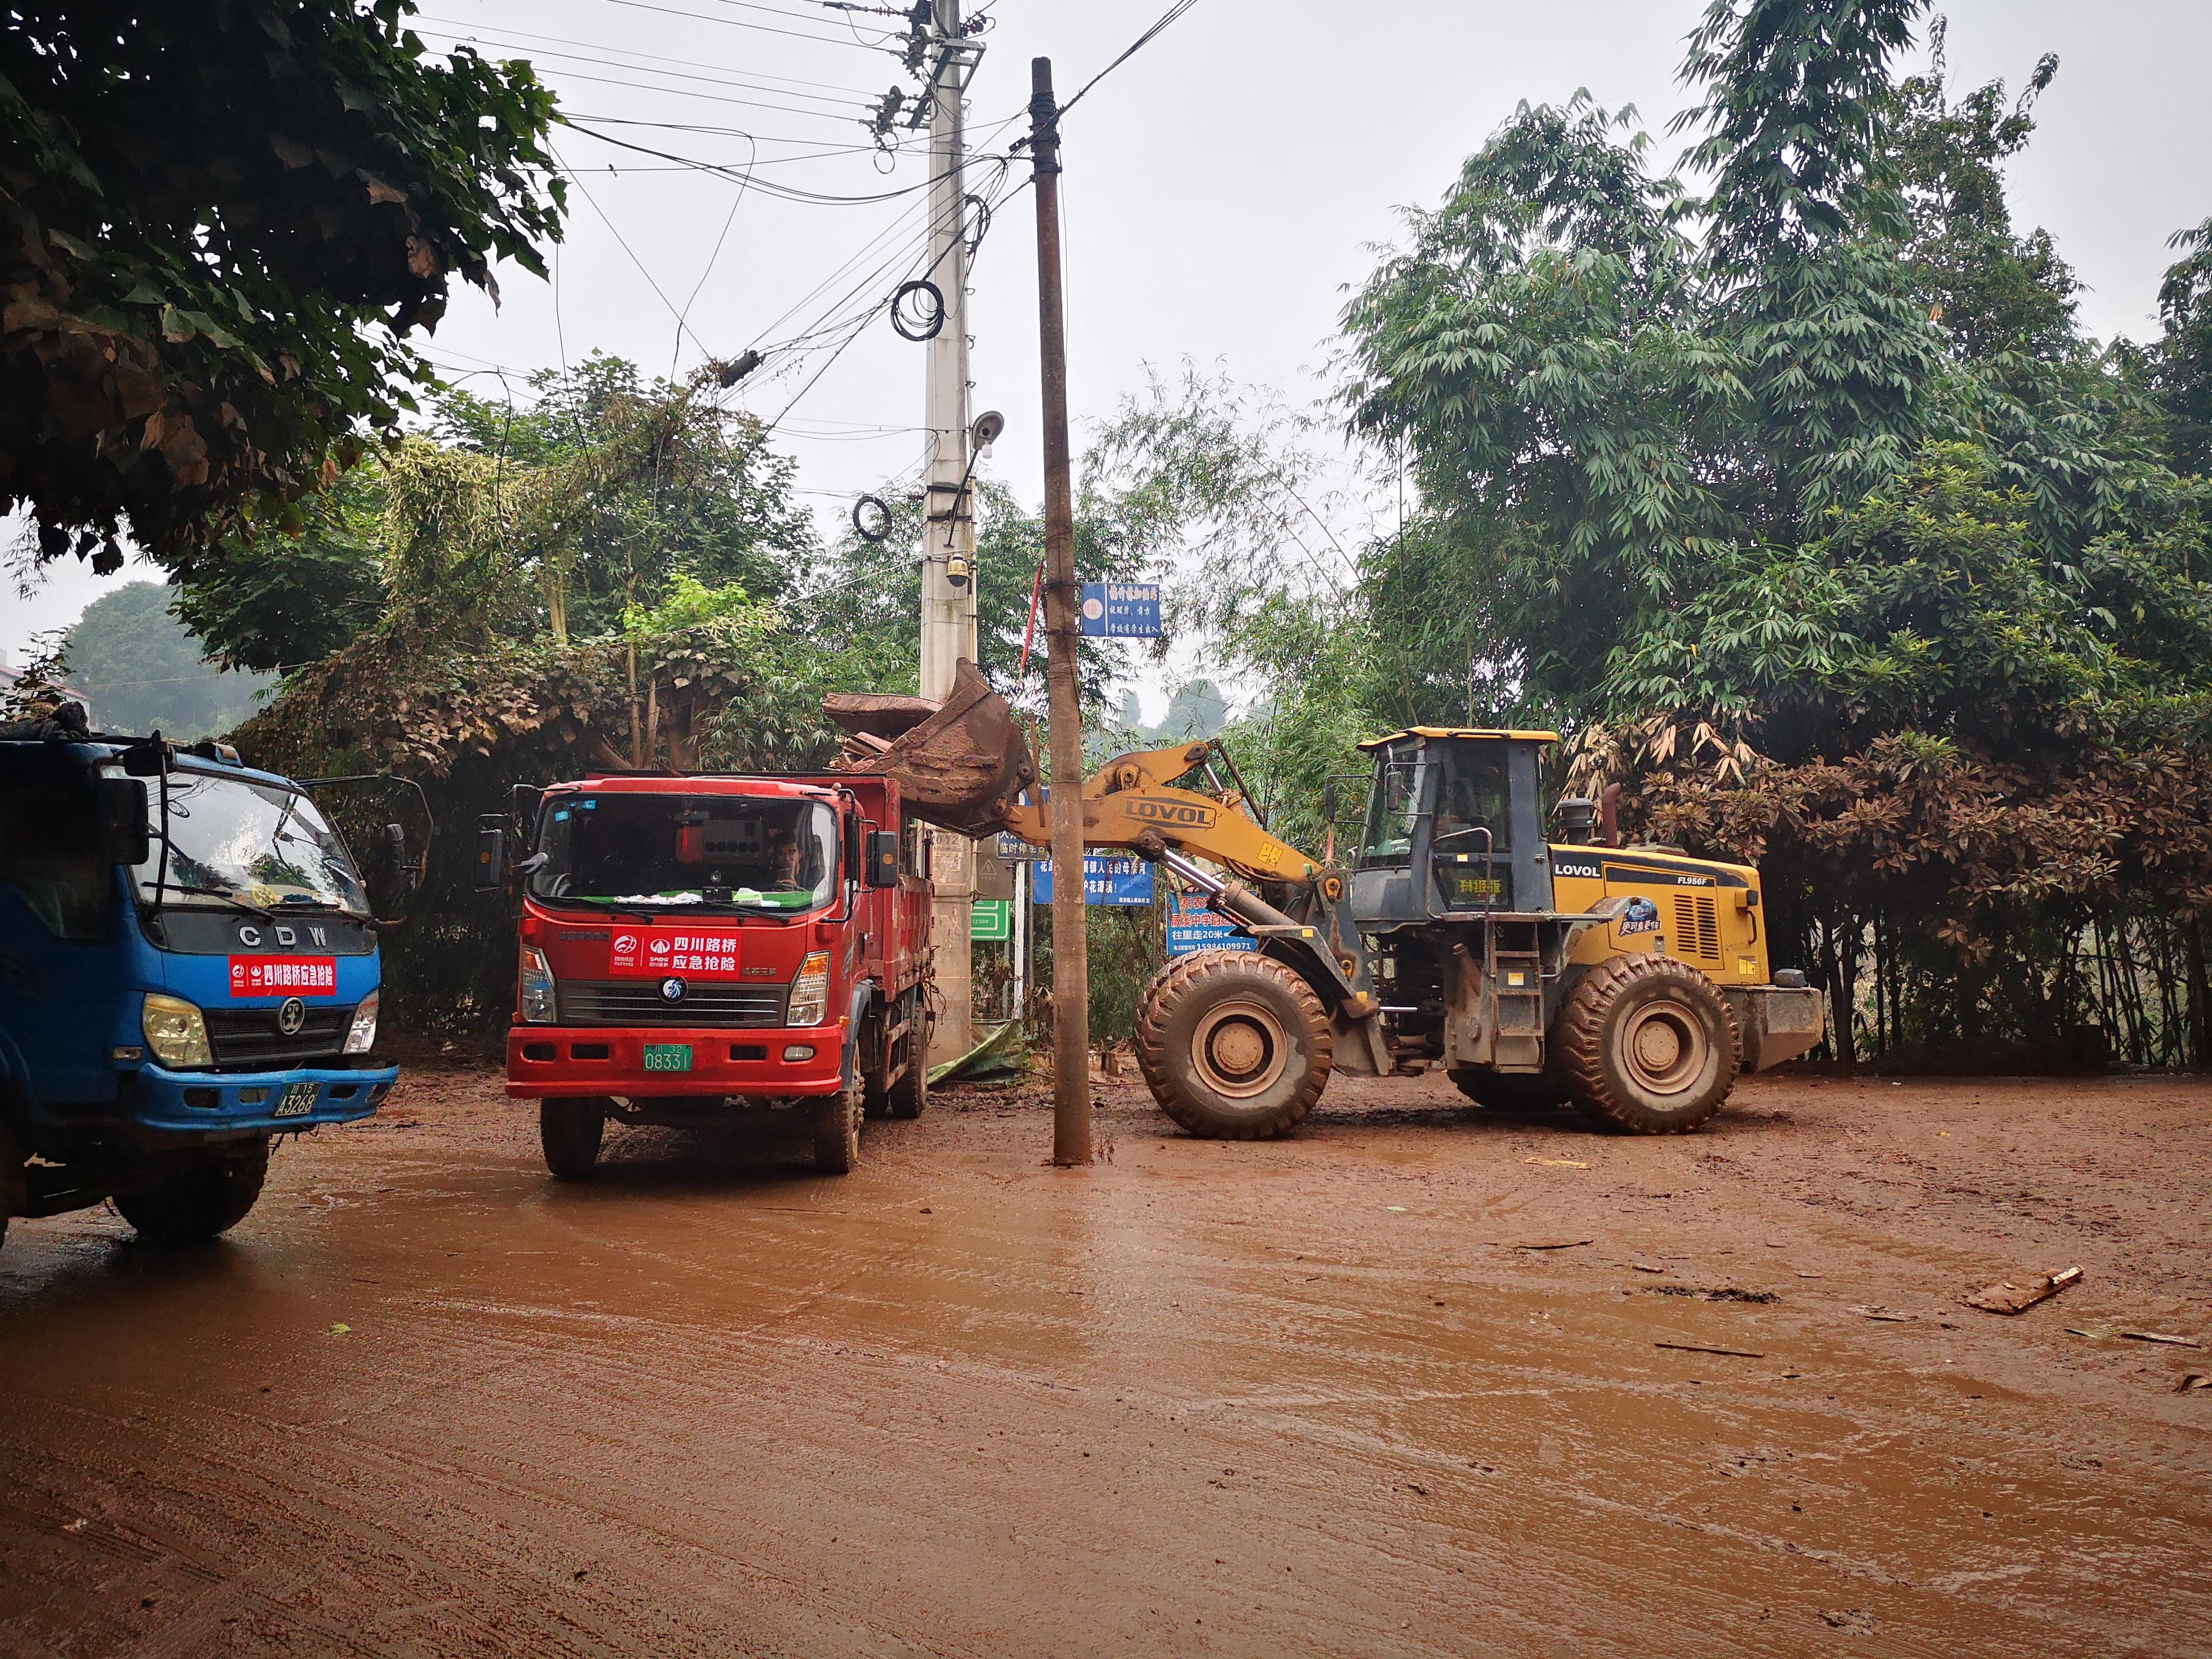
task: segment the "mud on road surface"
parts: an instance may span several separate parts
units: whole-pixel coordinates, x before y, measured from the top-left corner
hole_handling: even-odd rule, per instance
[[[222,1246],[165,1255],[103,1212],[17,1226],[0,1261],[0,1653],[577,1655],[2184,1655],[2212,1653],[2212,1389],[2175,1392],[2212,1354],[2119,1334],[2212,1334],[2205,1197],[2212,1154],[2212,1085],[2193,1081],[1893,1083],[1753,1079],[1706,1133],[1636,1140],[1463,1109],[1446,1084],[1337,1084],[1304,1133],[1267,1146],[1183,1139],[1131,1088],[1103,1091],[1110,1160],[1086,1172],[1048,1169],[1049,1111],[1035,1094],[945,1093],[919,1122],[870,1124],[860,1173],[820,1180],[761,1139],[618,1132],[592,1185],[555,1187],[538,1164],[533,1121],[476,1069],[415,1073],[378,1121],[280,1150],[262,1206]],[[2083,1282],[2015,1319],[1963,1308],[1965,1291],[2080,1262]]]

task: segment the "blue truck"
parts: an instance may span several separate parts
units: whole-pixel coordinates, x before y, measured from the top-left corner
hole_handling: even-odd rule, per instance
[[[182,744],[88,732],[82,717],[0,726],[0,1239],[10,1217],[45,1217],[110,1201],[143,1238],[165,1243],[210,1239],[240,1221],[259,1196],[274,1137],[373,1115],[399,1076],[375,1051],[380,987],[378,922],[349,848],[301,783],[244,765],[225,744]]]

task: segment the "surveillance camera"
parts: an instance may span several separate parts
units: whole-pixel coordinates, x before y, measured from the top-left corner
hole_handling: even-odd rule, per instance
[[[988,410],[976,417],[969,429],[971,441],[977,455],[988,455],[994,444],[1005,429],[1006,419],[1001,412],[995,410]]]

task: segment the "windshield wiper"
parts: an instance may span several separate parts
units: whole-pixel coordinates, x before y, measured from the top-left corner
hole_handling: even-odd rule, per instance
[[[221,900],[237,908],[272,921],[276,919],[273,912],[245,898],[230,890],[169,884],[169,892],[192,896],[204,896]]]

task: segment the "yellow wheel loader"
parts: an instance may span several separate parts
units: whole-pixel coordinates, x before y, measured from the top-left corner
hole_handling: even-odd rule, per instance
[[[1136,1057],[1162,1109],[1195,1135],[1250,1139],[1283,1133],[1311,1111],[1332,1072],[1403,1076],[1441,1066],[1470,1098],[1490,1106],[1571,1103],[1600,1127],[1645,1134],[1694,1130],[1721,1108],[1739,1074],[1806,1054],[1825,1034],[1822,1000],[1799,972],[1771,973],[1756,869],[1691,858],[1662,847],[1602,845],[1591,802],[1558,802],[1559,841],[1547,839],[1539,793],[1538,752],[1554,733],[1417,727],[1362,744],[1374,763],[1363,832],[1349,863],[1316,860],[1268,832],[1218,740],[1116,757],[1083,785],[1085,845],[1133,852],[1171,872],[1255,941],[1253,951],[1204,951],[1170,962],[1146,988],[1137,1022]],[[917,815],[975,834],[1000,830],[1048,846],[1050,805],[1020,801],[1038,775],[1008,708],[967,663],[943,707],[908,699],[833,699],[830,712],[858,734],[847,763],[892,773]]]

